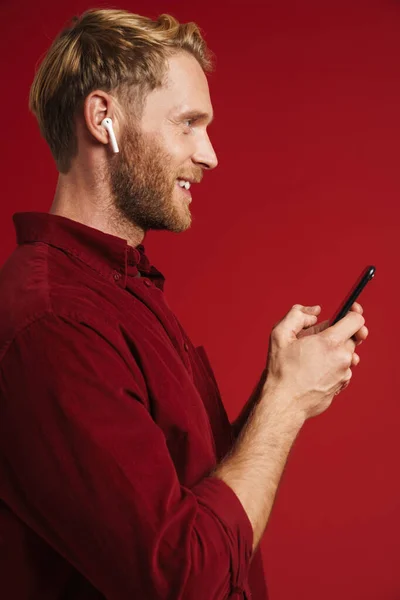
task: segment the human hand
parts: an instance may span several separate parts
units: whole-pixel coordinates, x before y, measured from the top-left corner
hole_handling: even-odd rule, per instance
[[[347,387],[352,376],[353,355],[356,346],[362,339],[356,341],[355,334],[361,331],[365,323],[361,306],[355,306],[339,321],[334,325],[329,326],[327,321],[316,326],[317,315],[321,312],[320,306],[304,306],[296,303],[281,320],[276,323],[271,332],[267,362],[267,375],[264,387],[265,397],[269,399],[268,404],[274,410],[279,410],[291,419],[301,416],[306,419],[318,415],[329,407],[334,396]],[[364,330],[359,333],[359,338],[366,338],[369,332]],[[311,331],[316,335],[304,334],[304,330]],[[278,390],[282,390],[282,394],[276,393],[277,401],[274,394]],[[267,393],[271,388],[275,392],[271,395]]]
[[[320,323],[304,328],[297,336],[298,339],[323,331],[329,327],[329,320],[325,320]],[[369,332],[367,327],[364,324],[356,333],[354,336],[356,342],[356,346],[360,345],[367,337]],[[356,312],[362,315],[363,313],[363,308],[359,303],[355,302],[351,307],[349,312],[352,311]],[[360,361],[360,357],[357,353],[353,353],[352,366],[358,365]],[[318,316],[320,310],[316,310],[314,314]]]

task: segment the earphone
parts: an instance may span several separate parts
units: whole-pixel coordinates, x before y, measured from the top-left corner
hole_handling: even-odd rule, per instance
[[[113,128],[112,122],[111,118],[106,118],[102,119],[104,120],[101,123],[102,127],[103,125],[107,131],[109,135],[112,148],[114,152],[118,154],[119,150],[115,135]]]

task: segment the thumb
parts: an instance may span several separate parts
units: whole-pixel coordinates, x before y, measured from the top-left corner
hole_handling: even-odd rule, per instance
[[[315,324],[317,320],[317,318],[321,311],[321,307],[319,305],[311,306],[304,306],[296,303],[281,322],[281,329],[284,336],[291,341],[292,340],[297,339],[297,335],[305,328],[309,327]]]

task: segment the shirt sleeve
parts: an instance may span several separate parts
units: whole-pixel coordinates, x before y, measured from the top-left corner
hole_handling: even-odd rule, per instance
[[[135,370],[104,331],[82,319],[47,314],[25,328],[11,344],[0,364],[0,474],[2,498],[14,513],[89,580],[109,600],[122,600],[136,598],[221,600],[237,594],[245,586],[251,557],[253,534],[250,522],[238,498],[230,487],[218,478],[208,476],[190,489],[180,484],[162,431],[154,421],[146,407],[144,383],[139,368]]]

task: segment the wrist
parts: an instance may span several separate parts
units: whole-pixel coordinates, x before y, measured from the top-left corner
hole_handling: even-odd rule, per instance
[[[298,433],[306,421],[306,417],[304,411],[300,410],[295,401],[293,392],[289,389],[285,387],[282,383],[274,381],[268,377],[262,390],[259,403],[262,413],[271,425],[273,424],[283,430]]]

